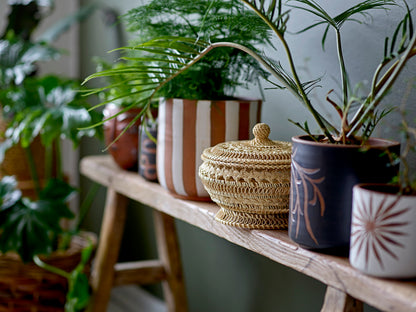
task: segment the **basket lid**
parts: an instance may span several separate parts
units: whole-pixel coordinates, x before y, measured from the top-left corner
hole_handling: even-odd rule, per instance
[[[269,139],[270,127],[264,123],[258,123],[253,129],[254,139],[242,141],[233,141],[221,143],[209,148],[205,149],[202,155],[202,160],[217,163],[240,165],[246,165],[263,167],[266,166],[286,165],[290,166],[291,160],[291,142],[274,141]]]

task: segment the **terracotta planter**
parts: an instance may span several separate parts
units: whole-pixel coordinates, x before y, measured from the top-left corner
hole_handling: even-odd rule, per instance
[[[157,154],[157,169],[159,183],[175,196],[195,200],[211,200],[198,176],[198,168],[202,164],[201,155],[205,148],[227,141],[246,140],[251,137],[251,129],[260,120],[261,100],[201,101],[177,99],[162,99],[159,105],[159,120]]]
[[[351,223],[352,199],[352,189],[355,184],[368,182],[387,183],[397,174],[398,166],[392,166],[389,158],[385,153],[387,148],[398,155],[400,151],[399,143],[380,139],[372,139],[368,142],[370,147],[365,150],[357,145],[339,145],[320,143],[316,143],[310,140],[308,136],[299,136],[292,138],[291,198],[290,204],[289,237],[304,248],[341,253],[348,253]]]
[[[138,143],[139,141],[138,128],[140,124],[140,119],[135,124],[124,133],[117,141],[112,144],[108,150],[114,160],[122,169],[129,170],[137,170],[138,166]],[[113,142],[132,120],[141,112],[141,108],[135,108],[121,114],[114,118],[105,122],[103,126],[106,146]],[[108,118],[115,115],[123,109],[114,104],[107,104],[104,110],[103,109],[104,118]]]
[[[416,196],[403,196],[397,195],[398,189],[388,185],[361,184],[354,187],[353,192],[353,205],[350,252],[350,261],[351,265],[366,274],[388,278],[411,278],[416,277]]]

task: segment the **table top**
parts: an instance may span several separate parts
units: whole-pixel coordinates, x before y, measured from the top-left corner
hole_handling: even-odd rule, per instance
[[[174,197],[157,183],[149,182],[136,173],[123,170],[115,164],[110,156],[87,156],[81,160],[80,169],[81,173],[92,180],[112,189],[125,196],[207,231],[277,262],[318,280],[327,285],[331,286],[379,309],[389,311],[416,311],[416,280],[404,280],[406,281],[382,279],[365,275],[351,267],[347,258],[319,253],[301,248],[289,239],[287,231],[271,230],[251,230],[225,225],[215,220],[215,215],[219,208],[216,204],[212,203],[183,200]]]

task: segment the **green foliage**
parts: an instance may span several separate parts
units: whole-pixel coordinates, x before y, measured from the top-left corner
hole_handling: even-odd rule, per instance
[[[95,61],[97,64],[97,71],[110,71],[114,74],[105,78],[111,84],[112,88],[103,88],[98,93],[100,100],[104,103],[111,103],[125,108],[133,106],[140,102],[146,95],[148,86],[154,85],[154,83],[148,80],[147,77],[140,77],[135,81],[130,81],[129,77],[136,68],[137,63],[133,60],[128,59],[122,62],[118,62],[113,64],[110,64],[103,60],[96,58]]]
[[[369,0],[363,1],[334,16],[328,13],[325,8],[313,0],[291,0],[285,3],[281,0],[266,1],[262,0],[244,0],[227,2],[233,9],[221,11],[225,16],[231,16],[244,4],[261,19],[264,24],[278,39],[280,49],[276,48],[273,57],[267,56],[253,48],[254,43],[243,37],[240,41],[230,33],[239,34],[233,27],[227,28],[231,32],[220,39],[215,36],[204,36],[200,29],[204,29],[206,20],[214,21],[218,15],[214,8],[220,1],[212,0],[202,19],[192,19],[180,28],[189,29],[198,34],[196,37],[184,31],[175,33],[175,25],[158,24],[154,21],[159,19],[155,16],[146,17],[149,12],[140,8],[129,15],[131,24],[147,36],[156,36],[145,42],[120,49],[124,51],[146,52],[144,57],[135,59],[139,62],[135,67],[136,71],[129,74],[129,80],[134,80],[136,75],[151,77],[156,84],[150,96],[142,101],[142,105],[164,90],[172,90],[175,82],[179,82],[184,73],[190,73],[194,81],[201,77],[194,73],[204,70],[203,60],[214,61],[209,57],[217,53],[232,48],[244,53],[260,64],[264,70],[274,77],[277,82],[272,82],[276,88],[289,90],[305,107],[312,115],[328,142],[348,144],[365,142],[369,137],[383,112],[377,112],[381,102],[392,86],[409,59],[416,55],[416,35],[413,30],[411,8],[403,1],[406,13],[390,39],[386,38],[385,54],[373,76],[371,89],[367,96],[357,96],[349,80],[349,74],[344,57],[341,33],[343,26],[349,22],[360,23],[371,18],[371,13],[375,10],[387,10],[393,6],[398,6],[398,2],[391,0]],[[294,60],[287,36],[300,34],[316,27],[323,27],[322,44],[324,46],[330,31],[334,31],[337,56],[340,68],[339,84],[341,88],[340,97],[335,99],[331,97],[332,90],[328,92],[327,101],[339,116],[340,120],[337,126],[325,119],[310,96],[310,92],[320,81],[320,77],[305,82],[298,73],[299,69]],[[291,12],[296,10],[308,13],[311,17],[311,24],[298,32],[288,30]],[[183,19],[183,13],[175,10],[175,5],[167,6],[165,13],[180,24]],[[220,18],[212,26],[214,30],[209,35],[222,33],[221,29],[229,25]],[[157,36],[156,30],[165,28],[169,30],[169,35],[163,37]],[[111,71],[104,72],[89,76],[86,80],[96,77],[111,75]],[[247,66],[237,73],[240,75],[253,67],[251,62]],[[162,10],[163,6],[159,0],[155,10]],[[220,63],[220,66],[231,67],[232,62]],[[223,17],[225,21],[232,21],[233,17]],[[258,43],[271,43],[267,34],[267,41]],[[182,3],[192,6],[187,0]],[[152,23],[160,27],[156,29]],[[198,27],[193,26],[194,20]],[[284,57],[286,62],[281,61]],[[257,25],[257,21],[252,24]]]
[[[248,45],[255,50],[254,46],[269,43],[270,37],[270,32],[266,25],[252,12],[248,11],[240,1],[232,0],[222,1],[200,0],[191,1],[187,0],[154,0],[149,3],[132,10],[123,17],[128,22],[128,30],[138,34],[136,38],[129,47],[122,49],[126,54],[125,60],[132,62],[130,67],[129,78],[137,89],[135,82],[143,80],[143,87],[148,89],[150,81],[154,87],[180,68],[181,64],[199,54],[200,50],[195,50],[194,44],[198,45],[202,42],[210,42],[231,41]],[[158,96],[187,98],[192,99],[224,99],[235,96],[235,89],[239,86],[246,87],[248,82],[256,81],[259,75],[267,77],[267,74],[256,61],[244,53],[236,49],[229,48],[223,50],[219,49],[206,54],[200,62],[164,84],[163,88],[158,89]],[[173,46],[164,46],[168,41],[162,39],[175,36],[190,39],[187,43],[174,42],[179,49]],[[155,38],[161,39],[157,45],[159,50],[147,49],[139,44]],[[102,74],[108,77],[118,74],[117,68],[113,71],[105,69]],[[181,47],[189,53],[186,57],[176,52],[183,51]],[[148,92],[142,95],[142,99],[149,97]],[[110,83],[106,88],[111,89],[115,86]],[[144,71],[152,67],[153,71]]]
[[[35,255],[48,255],[52,252],[61,248],[65,249],[72,236],[77,233],[78,226],[70,231],[64,231],[60,224],[62,220],[74,218],[66,203],[76,190],[62,180],[63,176],[60,146],[61,139],[67,139],[72,141],[74,148],[78,146],[82,137],[94,135],[101,139],[102,128],[79,130],[103,119],[102,115],[96,111],[90,111],[86,99],[79,92],[80,84],[76,81],[55,76],[37,77],[39,62],[55,59],[60,55],[60,51],[52,47],[52,43],[71,26],[89,16],[97,8],[95,4],[87,6],[59,21],[34,40],[33,35],[42,19],[52,12],[54,0],[8,0],[9,11],[5,27],[0,35],[0,100],[3,118],[9,122],[6,133],[1,135],[6,139],[0,144],[0,162],[3,158],[5,151],[14,145],[20,144],[26,152],[27,160],[37,195],[37,201],[22,197],[22,193],[17,188],[16,180],[12,177],[4,177],[0,182],[0,251],[4,253],[10,251],[16,252],[24,262],[31,261]],[[88,304],[89,295],[88,280],[81,271],[86,262],[84,258],[78,267],[71,276],[70,290],[67,296],[69,311],[79,311]],[[31,153],[30,144],[39,135],[45,150],[45,177],[48,183],[42,189]]]
[[[82,311],[88,306],[90,298],[90,289],[88,277],[84,274],[85,267],[90,259],[92,255],[93,249],[93,245],[91,244],[82,251],[81,261],[73,271],[67,276],[69,287],[67,295],[67,300],[65,306],[65,312],[71,312]]]
[[[80,85],[76,82],[72,80],[67,80],[54,76],[48,76],[40,78],[28,78],[24,80],[23,84],[11,88],[5,91],[0,91],[0,101],[2,102],[4,111],[9,117],[11,122],[6,133],[6,139],[10,140],[14,144],[20,143],[22,147],[28,147],[35,137],[40,136],[44,146],[51,146],[53,142],[63,138],[71,140],[76,148],[83,136],[93,136],[101,132],[100,128],[84,130],[78,130],[101,120],[101,114],[95,111],[89,111],[89,105],[86,100],[78,91]]]
[[[37,256],[34,257],[34,260],[37,265],[53,273],[60,275],[68,280],[68,290],[66,298],[65,308],[65,312],[72,312],[83,311],[88,305],[90,298],[90,288],[88,279],[84,272],[86,266],[92,255],[93,245],[90,243],[87,247],[83,249],[80,262],[77,266],[72,272],[68,273],[60,269],[50,265],[44,262]]]
[[[45,61],[57,58],[59,54],[57,50],[43,43],[33,43],[21,40],[13,36],[12,36],[5,40],[0,40],[0,87],[3,89],[11,85],[16,85],[21,84],[26,77],[32,75],[36,70],[36,63],[40,61]]]
[[[21,197],[21,192],[17,187],[17,182],[14,177],[6,176],[5,175],[0,182],[0,210],[4,210],[9,208],[15,204]]]
[[[72,218],[74,216],[67,206],[66,203],[75,190],[65,182],[58,180],[50,180],[40,194],[40,199],[37,201],[32,201],[27,198],[22,198],[20,193],[16,188],[16,181],[11,177],[4,177],[0,182],[0,189],[3,190],[11,191],[12,196],[7,192],[0,192],[1,200],[2,204],[0,212],[0,251],[4,253],[11,251],[18,253],[23,261],[31,261],[34,255],[40,254],[47,255],[56,249],[58,235],[63,232],[60,224],[61,218]]]

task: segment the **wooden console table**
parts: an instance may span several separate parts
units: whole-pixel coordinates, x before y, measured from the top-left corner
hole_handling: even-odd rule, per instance
[[[416,280],[402,281],[380,279],[364,275],[350,266],[347,258],[321,254],[300,248],[289,239],[286,231],[247,230],[224,225],[214,220],[214,216],[219,208],[214,204],[180,200],[173,197],[158,184],[147,182],[137,174],[125,171],[117,167],[109,156],[90,156],[82,159],[80,167],[81,173],[94,181],[107,187],[107,198],[99,243],[92,273],[93,301],[93,311],[104,312],[109,298],[111,289],[115,285],[163,281],[165,299],[170,312],[187,311],[186,299],[179,252],[174,223],[174,218],[182,220],[277,262],[318,280],[327,285],[327,289],[323,306],[321,311],[329,312],[344,311],[362,311],[362,301],[383,311],[398,311],[405,312],[416,311]],[[160,259],[130,263],[116,263],[123,231],[127,199],[132,199],[154,208],[157,242]]]

